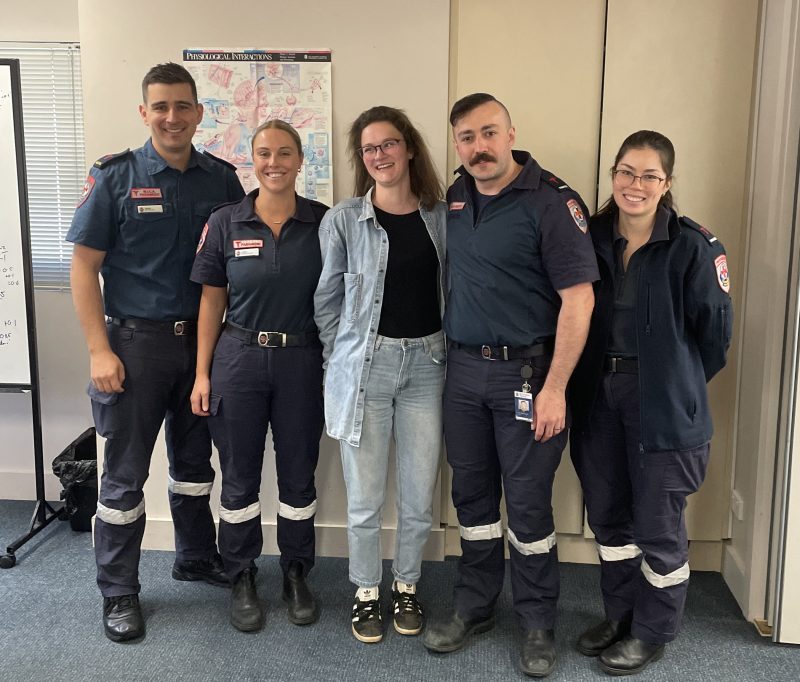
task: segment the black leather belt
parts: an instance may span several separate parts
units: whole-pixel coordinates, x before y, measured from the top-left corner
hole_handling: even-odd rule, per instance
[[[552,343],[548,342],[522,347],[495,346],[485,345],[479,346],[462,344],[454,341],[450,341],[449,346],[454,349],[461,350],[466,350],[477,354],[484,359],[489,360],[505,360],[528,359],[552,353]]]
[[[152,331],[172,334],[176,336],[195,335],[197,330],[197,324],[196,320],[165,321],[157,321],[134,318],[123,319],[112,317],[108,321],[117,326],[138,330]]]
[[[267,348],[300,347],[319,344],[319,337],[317,332],[309,332],[298,334],[289,334],[284,332],[270,331],[255,331],[242,328],[226,321],[225,328],[226,333],[250,345],[256,345]]]
[[[620,373],[637,375],[639,372],[638,358],[628,358],[612,356],[606,356],[605,361],[605,371],[613,373]]]

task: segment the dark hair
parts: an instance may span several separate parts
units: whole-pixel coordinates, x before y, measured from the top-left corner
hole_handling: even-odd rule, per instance
[[[374,185],[373,181],[359,155],[358,151],[361,146],[361,134],[368,125],[379,122],[385,122],[394,126],[402,135],[407,148],[412,154],[409,164],[411,190],[420,200],[421,205],[429,211],[444,197],[444,188],[433,163],[422,135],[413,125],[403,110],[385,106],[376,106],[365,111],[354,121],[349,130],[348,137],[349,156],[355,172],[354,192],[356,196],[362,196]]]
[[[614,164],[611,169],[612,173],[616,169],[617,165],[626,153],[632,149],[652,149],[658,153],[667,180],[672,180],[675,160],[675,152],[672,142],[664,135],[655,131],[645,130],[640,130],[628,136],[623,142],[615,157]],[[615,214],[619,211],[612,195],[597,211],[595,215]],[[671,191],[667,191],[659,200],[658,207],[675,208],[675,203]]]
[[[451,110],[449,119],[451,126],[455,126],[458,120],[474,109],[486,103],[493,102],[497,103],[503,110],[508,118],[509,124],[511,123],[511,118],[508,110],[503,103],[496,99],[493,95],[486,93],[473,93],[462,98],[455,102]]]
[[[142,91],[143,101],[147,103],[147,92],[149,84],[178,84],[185,83],[190,85],[195,104],[198,100],[196,84],[192,76],[183,66],[172,62],[168,62],[163,64],[159,64],[151,68],[146,74],[142,82]]]
[[[303,158],[303,152],[301,139],[297,131],[289,124],[279,119],[273,119],[259,125],[254,132],[251,139],[251,155],[254,149],[254,144],[256,136],[261,132],[268,129],[276,129],[281,130],[289,134],[292,138],[297,148],[299,155]]]

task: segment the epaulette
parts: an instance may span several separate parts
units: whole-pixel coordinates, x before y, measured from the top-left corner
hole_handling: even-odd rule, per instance
[[[204,150],[203,153],[204,156],[233,170],[233,171],[237,171],[237,167],[233,164],[225,160],[210,153],[206,150]]]
[[[96,160],[93,167],[99,168],[103,168],[108,165],[125,157],[131,152],[129,148],[121,152],[114,154],[109,154],[102,157]]]
[[[570,190],[569,185],[561,179],[546,170],[542,169],[541,174],[541,179],[546,183],[556,189],[557,191],[562,192]]]
[[[718,241],[717,237],[710,232],[709,230],[686,216],[681,216],[679,219],[681,225],[691,228],[698,232],[706,239],[709,244],[712,244]]]

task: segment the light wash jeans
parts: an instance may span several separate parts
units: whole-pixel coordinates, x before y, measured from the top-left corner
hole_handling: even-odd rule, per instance
[[[366,388],[363,426],[359,448],[340,440],[348,503],[349,574],[351,582],[360,587],[379,586],[382,573],[380,531],[389,464],[389,437],[394,434],[396,449],[396,468],[397,528],[393,573],[396,580],[415,585],[419,580],[423,549],[430,531],[432,520],[432,498],[439,466],[442,442],[442,396],[445,374],[446,353],[442,331],[416,339],[399,339],[377,336]]]

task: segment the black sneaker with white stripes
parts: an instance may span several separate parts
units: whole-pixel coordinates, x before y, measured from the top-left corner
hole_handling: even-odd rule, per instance
[[[424,624],[424,616],[422,607],[417,600],[415,592],[403,590],[414,587],[400,583],[400,590],[393,587],[392,593],[393,603],[393,621],[395,630],[402,635],[416,635],[420,633]]]
[[[380,610],[380,604],[378,598],[364,601],[357,598],[354,601],[352,615],[352,630],[353,634],[359,641],[367,643],[376,643],[381,641],[383,636],[383,631]]]

